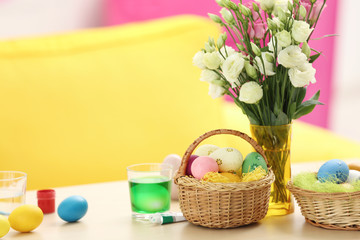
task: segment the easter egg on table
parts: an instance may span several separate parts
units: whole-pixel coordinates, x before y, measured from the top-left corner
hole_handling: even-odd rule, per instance
[[[268,171],[267,165],[262,155],[257,152],[253,152],[251,153],[250,153],[246,156],[242,166],[242,173],[247,173],[253,171],[259,166],[263,168],[267,173]]]
[[[7,234],[9,232],[10,228],[10,224],[7,217],[0,215],[0,238],[1,238]]]
[[[346,182],[349,183],[354,183],[355,181],[359,181],[360,179],[360,171],[354,170],[349,170],[349,174],[348,178]]]
[[[173,170],[172,175],[174,176],[176,175],[179,168],[181,164],[181,157],[179,155],[175,154],[171,154],[167,156],[166,156],[163,161],[164,164],[168,164],[168,165],[172,166]]]
[[[188,161],[187,167],[186,170],[186,175],[192,176],[191,167],[194,161],[197,157],[200,157],[197,155],[191,155]]]
[[[217,172],[219,171],[219,167],[216,161],[212,158],[205,156],[201,156],[197,158],[196,158],[193,163],[191,167],[191,171],[193,176],[198,179],[201,179],[206,173],[211,172]]]
[[[172,177],[174,177],[176,175],[181,164],[181,158],[179,155],[175,154],[171,154],[167,156],[166,156],[162,163],[166,164],[171,165],[173,169]],[[176,200],[178,200],[178,185],[175,184],[174,181],[171,181],[171,199]]]
[[[214,158],[219,166],[220,173],[221,172],[236,172],[241,168],[243,161],[243,157],[241,153],[237,149],[233,148],[221,148],[212,153],[209,157]]]
[[[328,181],[329,182],[340,183],[344,183],[347,179],[349,175],[349,168],[345,162],[341,160],[337,159],[333,159],[324,163],[320,168],[317,175],[318,180],[323,183],[324,182]]]
[[[29,232],[37,228],[41,223],[43,219],[43,213],[41,209],[37,206],[33,205],[22,205],[13,210],[10,214],[8,219],[11,227],[15,230],[21,232]]]
[[[88,204],[85,198],[81,197],[83,196],[74,195],[67,198],[62,201],[59,205],[57,211],[59,217],[65,221],[70,222],[75,222],[81,219],[86,213],[88,209]]]
[[[218,148],[220,147],[213,145],[209,144],[205,144],[203,145],[202,145],[195,150],[194,155],[203,156],[208,156],[214,152],[215,151],[221,148]]]

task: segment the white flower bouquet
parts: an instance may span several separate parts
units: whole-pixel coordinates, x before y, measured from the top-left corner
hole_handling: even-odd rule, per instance
[[[202,69],[200,81],[209,82],[209,95],[214,99],[228,94],[248,117],[252,125],[275,126],[289,124],[293,120],[309,113],[314,109],[315,105],[320,105],[319,98],[320,90],[311,99],[304,101],[307,86],[311,83],[315,83],[315,70],[311,64],[322,54],[310,47],[308,42],[319,19],[320,15],[326,4],[326,0],[261,0],[251,1],[246,4],[242,4],[242,0],[237,4],[229,0],[215,0],[222,8],[220,12],[222,17],[209,13],[210,18],[227,30],[216,41],[211,37],[203,49],[196,53],[193,59],[194,65]],[[236,50],[224,43],[229,36],[235,42]]]

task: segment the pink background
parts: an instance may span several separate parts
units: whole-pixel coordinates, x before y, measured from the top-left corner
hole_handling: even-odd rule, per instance
[[[210,12],[216,14],[219,12],[220,8],[214,0],[184,0],[180,1],[158,0],[106,0],[106,25],[116,25],[130,22],[141,21],[182,14],[193,14],[205,16]],[[323,39],[311,41],[310,46],[319,51],[323,52],[323,55],[313,64],[317,71],[316,75],[317,83],[308,87],[307,98],[310,98],[317,90],[321,89],[320,101],[326,104],[323,106],[317,106],[314,111],[310,114],[301,118],[303,121],[327,128],[329,127],[329,106],[331,103],[332,88],[333,64],[335,38],[332,37]],[[320,37],[324,35],[336,33],[336,20],[338,0],[328,1],[327,6],[320,19],[312,38]]]

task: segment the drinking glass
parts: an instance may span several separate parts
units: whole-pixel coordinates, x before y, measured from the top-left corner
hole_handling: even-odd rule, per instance
[[[144,163],[142,164],[137,164],[127,167],[127,171],[129,186],[130,196],[132,211],[132,216],[137,219],[144,219],[150,214],[169,211],[170,207],[171,196],[172,166],[167,164],[153,163]]]
[[[27,174],[23,172],[15,171],[0,171],[0,214],[4,215],[8,215],[17,207],[25,203],[26,184],[27,180]]]

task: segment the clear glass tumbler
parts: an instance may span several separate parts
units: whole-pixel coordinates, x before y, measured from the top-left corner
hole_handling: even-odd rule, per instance
[[[170,208],[171,196],[172,166],[167,164],[153,163],[146,163],[142,164],[138,164],[127,167],[127,171],[129,186],[130,196],[132,211],[132,216],[137,219],[144,219],[150,214],[161,212],[167,212]]]
[[[27,174],[23,172],[15,171],[0,171],[0,214],[4,215],[8,215],[17,207],[25,203],[26,186],[27,180]]]

